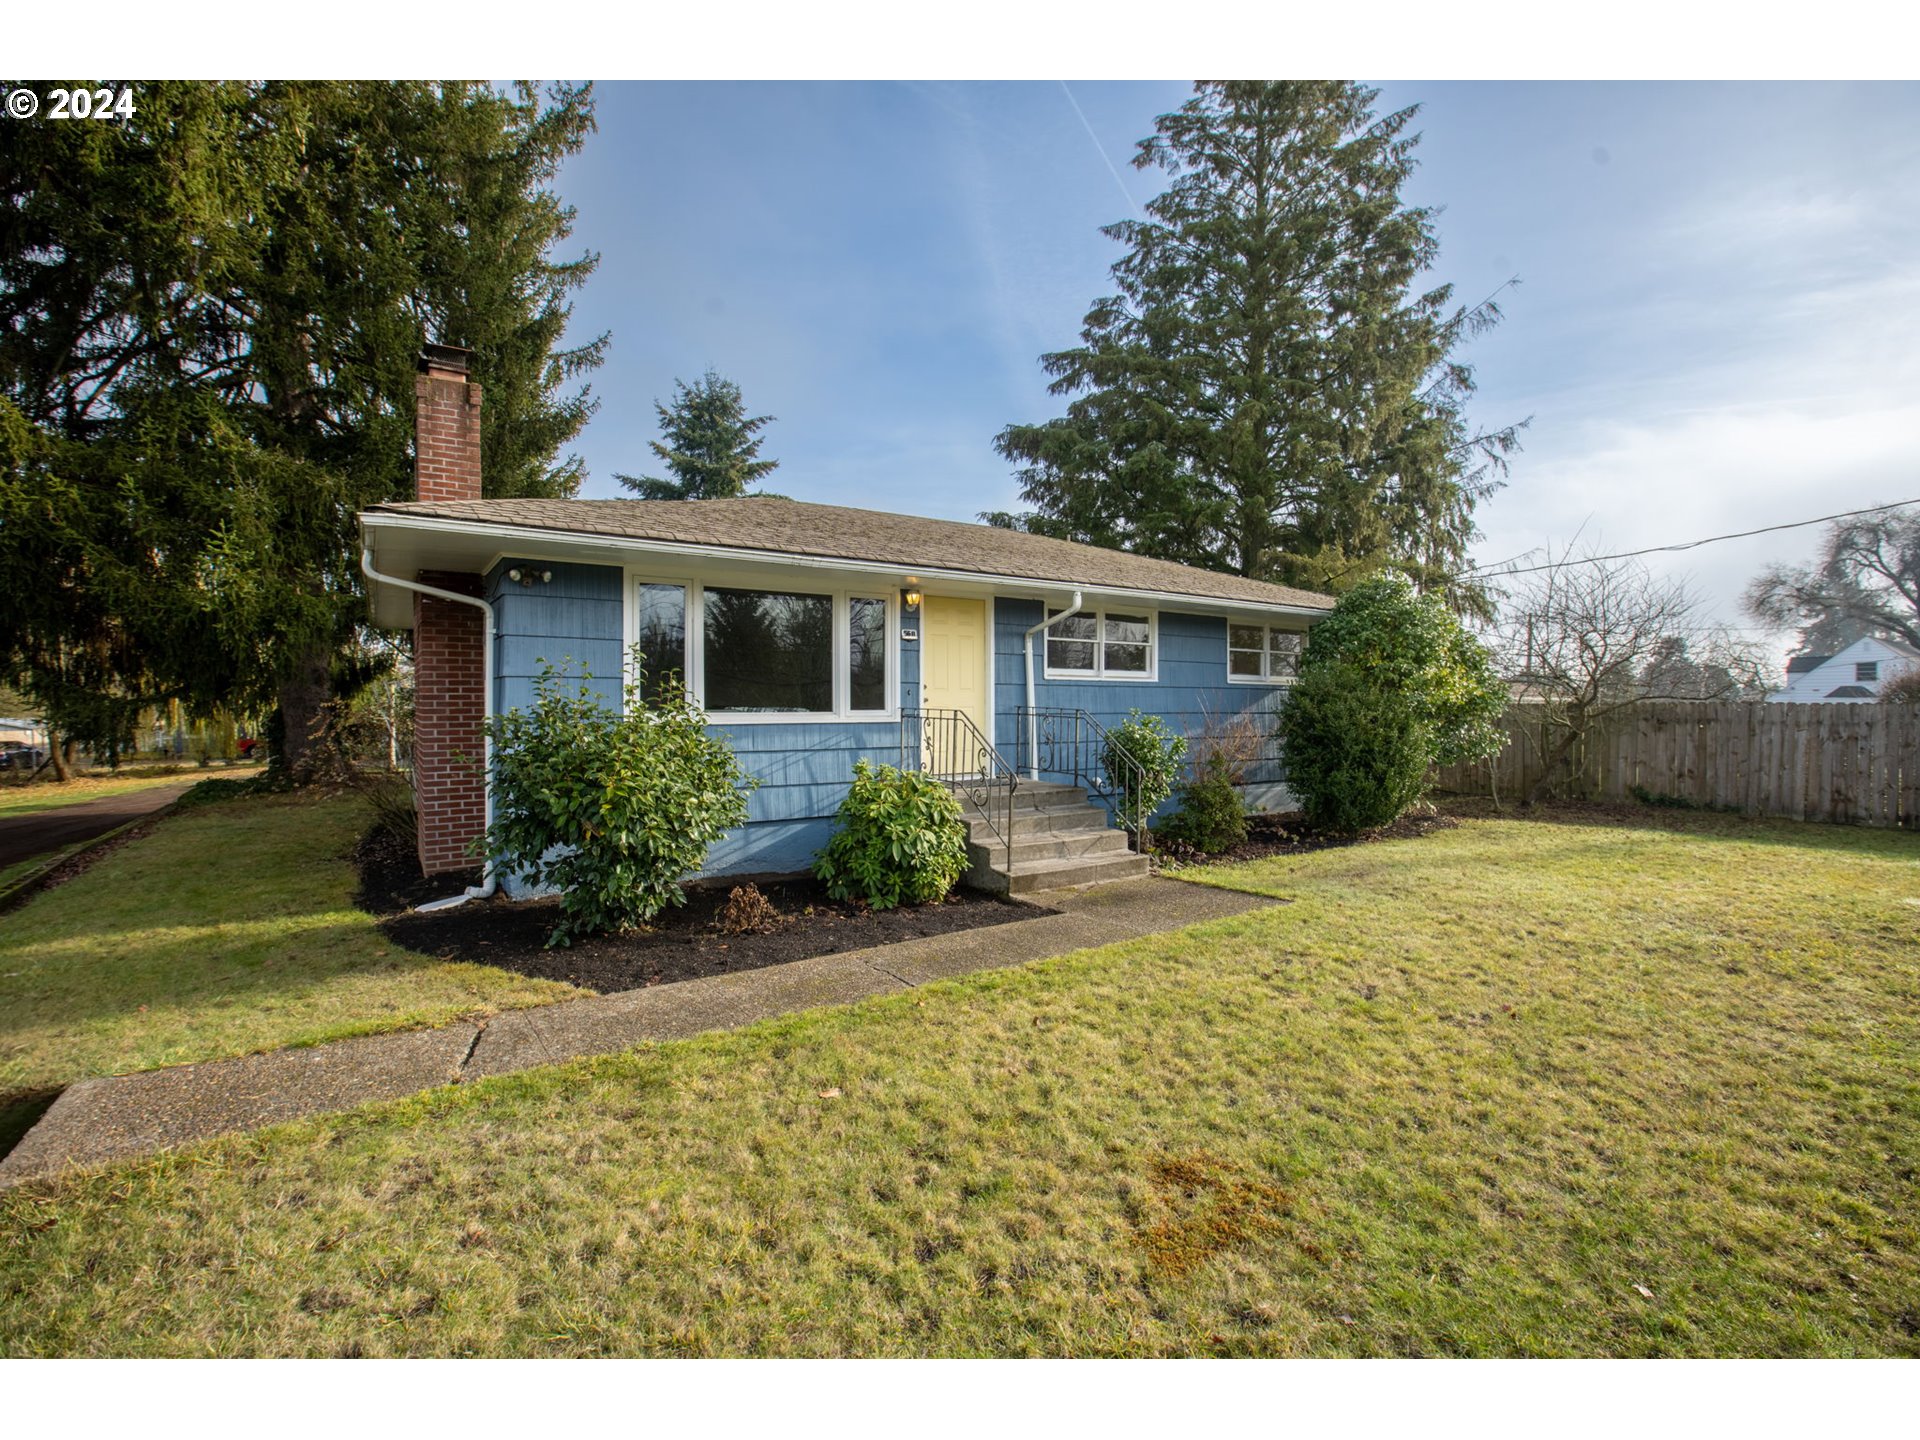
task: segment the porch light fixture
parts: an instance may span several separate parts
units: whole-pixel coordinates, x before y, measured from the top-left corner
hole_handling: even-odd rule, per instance
[[[922,600],[922,595],[918,587],[909,587],[902,592],[903,603],[908,610],[916,610],[920,607]]]
[[[520,568],[512,568],[507,573],[507,577],[510,581],[528,587],[536,583],[550,583],[552,576],[551,570],[524,570]]]

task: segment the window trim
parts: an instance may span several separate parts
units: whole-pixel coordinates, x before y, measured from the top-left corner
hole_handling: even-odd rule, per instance
[[[1228,684],[1289,687],[1298,681],[1298,674],[1275,676],[1270,673],[1272,656],[1271,637],[1274,632],[1299,635],[1304,646],[1307,631],[1280,624],[1227,618],[1224,634],[1226,645],[1225,663]],[[1232,667],[1232,655],[1237,648],[1232,643],[1232,629],[1236,626],[1260,628],[1262,635],[1260,652],[1261,658],[1261,672],[1259,676],[1234,674]]]
[[[641,588],[650,584],[682,588],[687,609],[683,674],[688,694],[711,725],[897,723],[900,714],[901,652],[898,592],[876,584],[809,588],[804,584],[757,580],[713,584],[646,570],[625,570],[623,676],[633,678],[632,647],[637,640]],[[826,596],[833,606],[833,709],[829,711],[712,711],[706,707],[705,640],[705,598],[708,589]],[[885,607],[886,624],[884,709],[851,710],[851,627],[849,602],[854,599],[881,601]]]
[[[1043,604],[1043,612],[1057,610],[1056,614],[1046,616],[1049,627],[1041,632],[1043,679],[1050,680],[1113,683],[1155,683],[1158,679],[1160,654],[1159,627],[1160,612],[1155,608],[1120,605],[1111,608],[1082,606],[1070,618],[1089,616],[1095,619],[1094,668],[1089,670],[1056,668],[1051,661],[1050,641],[1055,637],[1051,629],[1052,620],[1065,615],[1067,608]],[[1105,628],[1108,615],[1130,618],[1144,616],[1148,625],[1148,667],[1144,672],[1106,671],[1105,666],[1106,641]]]

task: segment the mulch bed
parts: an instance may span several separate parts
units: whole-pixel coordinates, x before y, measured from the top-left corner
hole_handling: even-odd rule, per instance
[[[687,885],[688,905],[663,913],[648,931],[583,939],[567,948],[544,948],[557,919],[557,899],[510,902],[500,897],[424,914],[406,907],[453,895],[479,880],[479,872],[421,879],[411,846],[376,831],[362,841],[355,854],[361,881],[356,903],[381,919],[381,929],[393,942],[418,953],[494,966],[532,977],[566,982],[603,993],[745,971],[822,955],[1034,918],[1054,912],[1039,906],[959,888],[939,904],[882,911],[831,899],[813,878],[736,877]],[[715,921],[734,887],[752,881],[778,913],[768,929],[740,934],[722,934]]]
[[[1231,864],[1280,856],[1300,855],[1327,849],[1394,840],[1415,839],[1456,826],[1459,821],[1445,814],[1407,814],[1386,827],[1352,836],[1334,836],[1311,830],[1298,812],[1249,817],[1247,840],[1216,856],[1194,853],[1178,855],[1177,863],[1184,866]]]

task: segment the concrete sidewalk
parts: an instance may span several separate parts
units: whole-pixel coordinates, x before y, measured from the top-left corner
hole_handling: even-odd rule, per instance
[[[97,1166],[224,1134],[406,1096],[425,1089],[740,1026],[770,1017],[908,989],[927,982],[1022,963],[1233,915],[1272,903],[1265,898],[1150,876],[1081,890],[1041,892],[1026,898],[1059,914],[674,984],[507,1012],[486,1020],[79,1082],[67,1089],[0,1166],[0,1189],[72,1168]]]

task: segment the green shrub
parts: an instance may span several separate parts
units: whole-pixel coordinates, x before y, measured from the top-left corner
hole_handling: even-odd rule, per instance
[[[1215,750],[1195,769],[1195,773],[1178,788],[1179,808],[1156,828],[1156,839],[1190,847],[1205,854],[1220,854],[1245,841],[1248,831],[1246,810],[1234,781],[1234,765],[1228,756]]]
[[[1337,834],[1349,834],[1389,824],[1423,795],[1433,752],[1432,728],[1407,690],[1376,683],[1375,676],[1357,664],[1324,664],[1305,671],[1292,688],[1280,721],[1289,785],[1314,828]]]
[[[1160,716],[1145,714],[1136,708],[1129,711],[1127,719],[1108,730],[1108,741],[1102,759],[1109,781],[1123,796],[1122,817],[1138,814],[1145,821],[1171,796],[1187,754],[1187,739],[1172,732]],[[1129,758],[1139,766],[1139,771],[1124,762]]]
[[[725,742],[708,734],[704,715],[678,695],[650,702],[635,682],[624,686],[624,708],[617,712],[584,683],[574,688],[550,665],[543,665],[532,709],[495,716],[488,729],[495,748],[495,819],[479,845],[498,867],[519,873],[536,886],[559,888],[561,919],[546,943],[563,947],[582,935],[641,927],[668,906],[685,903],[681,880],[699,869],[714,842],[746,819],[745,793],[752,785]]]
[[[966,831],[959,802],[946,786],[929,776],[863,760],[856,761],[853,781],[839,811],[839,828],[816,859],[815,872],[835,899],[863,899],[877,910],[942,900],[967,868]]]
[[[1505,736],[1498,722],[1508,703],[1508,693],[1496,674],[1486,648],[1467,634],[1437,594],[1419,595],[1405,577],[1390,573],[1369,578],[1342,595],[1331,613],[1312,627],[1301,664],[1302,678],[1321,665],[1351,665],[1364,672],[1371,687],[1400,691],[1431,737],[1432,763],[1447,765],[1488,758],[1500,750]]]

